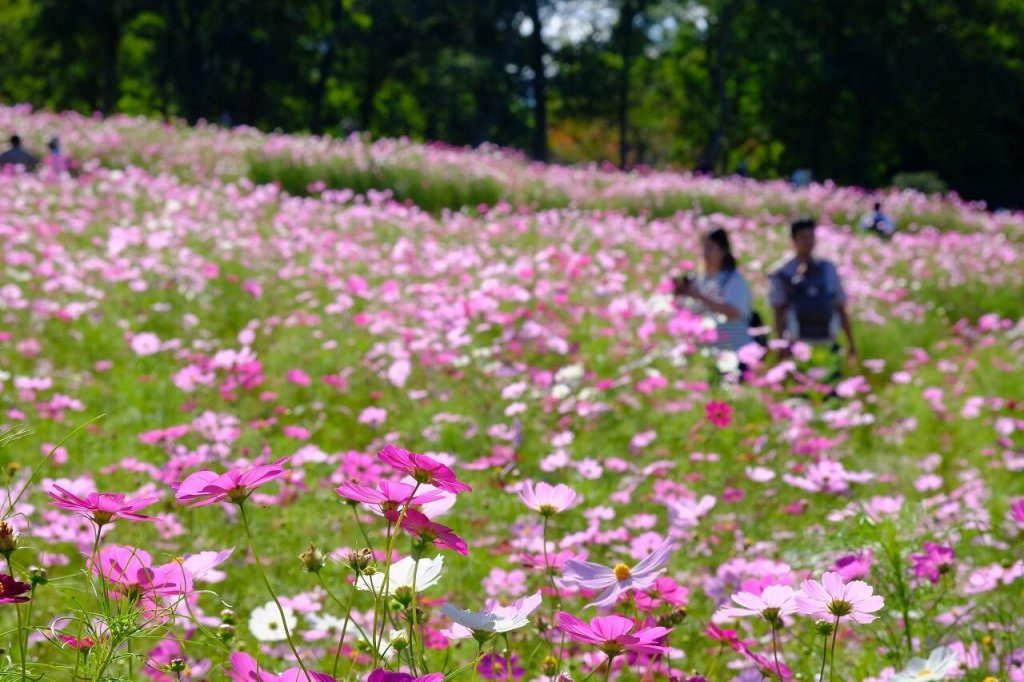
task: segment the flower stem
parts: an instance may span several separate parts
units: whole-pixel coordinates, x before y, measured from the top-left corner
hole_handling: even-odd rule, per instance
[[[771,628],[773,652],[775,667],[775,671],[781,681],[783,678],[779,661],[777,633],[777,625],[775,620],[771,620]]]
[[[17,619],[17,628],[18,646],[20,657],[20,673],[21,681],[25,682],[26,678],[26,664],[27,652],[26,637],[22,619],[21,604],[15,603],[15,608]],[[8,570],[9,575],[14,579],[14,571],[10,553],[7,553],[6,557]]]
[[[612,668],[612,664],[615,656],[609,655],[606,664],[606,669],[604,678],[604,682],[608,682],[610,678]]]
[[[380,597],[375,605],[374,618],[374,629],[375,637],[377,632],[378,612],[386,608],[387,591],[389,584],[391,560],[395,542],[401,530],[401,524],[421,484],[417,482],[405,503],[394,525],[394,533],[389,532],[389,536],[386,548],[385,564]],[[379,642],[383,640],[383,632],[386,624],[386,620],[381,625]],[[379,646],[375,644],[375,663],[380,657]]]
[[[512,667],[511,658],[512,660],[512,652],[507,632],[503,634],[505,645],[507,682],[513,682]]]
[[[361,532],[363,537],[367,544],[366,547],[372,550],[373,546],[368,534],[354,505],[350,505],[358,527]]]
[[[312,679],[295,645],[287,622],[287,618],[283,608],[267,576],[253,538],[245,509],[244,503],[240,502],[238,504],[250,550],[252,553],[257,567],[265,586],[273,600],[279,612],[288,644],[299,666],[308,682]]]
[[[345,607],[345,616],[337,647],[334,658],[332,669],[332,677],[337,677],[337,670],[341,652],[343,647],[348,625],[350,621],[350,616],[356,590],[355,584],[353,585],[350,594],[347,606]],[[333,596],[318,572],[317,576],[323,586],[329,595]],[[359,572],[356,570],[356,583],[359,579]]]
[[[839,623],[840,617],[837,616],[834,630],[832,636],[830,663],[830,682],[834,680],[835,662],[834,664],[836,644],[839,628]]]
[[[471,678],[472,682],[476,682],[477,678],[478,670],[478,664],[474,663],[473,668],[473,672]],[[483,643],[478,640],[477,662],[482,658],[482,649]]]
[[[419,560],[415,558],[412,579],[411,622],[409,632],[410,653],[411,667],[415,673],[416,668],[415,664],[416,654],[416,636],[418,624],[418,619],[417,590],[416,585],[417,581]]]
[[[823,652],[821,668],[819,675],[819,682],[824,682],[824,674],[827,661],[828,647],[829,642],[827,634],[823,638]]]

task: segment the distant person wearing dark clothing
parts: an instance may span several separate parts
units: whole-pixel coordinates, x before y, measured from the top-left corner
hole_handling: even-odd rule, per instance
[[[896,230],[895,224],[886,214],[882,212],[880,203],[876,202],[871,213],[864,216],[861,221],[861,229],[865,231],[869,231],[874,233],[883,239],[890,239]]]
[[[780,266],[770,277],[770,300],[774,313],[774,328],[778,338],[804,342],[815,348],[826,349],[837,359],[839,354],[838,335],[840,327],[847,340],[847,354],[850,360],[855,360],[857,351],[850,321],[846,308],[847,296],[835,265],[828,260],[814,258],[815,224],[813,220],[798,220],[791,224],[791,235],[794,247],[794,257]]]
[[[0,154],[0,167],[17,166],[22,166],[25,170],[30,171],[34,170],[39,163],[39,159],[24,149],[19,135],[12,135],[9,140],[10,144],[10,149]]]

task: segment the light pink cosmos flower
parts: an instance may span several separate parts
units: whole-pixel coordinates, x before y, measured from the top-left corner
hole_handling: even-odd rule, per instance
[[[598,596],[596,600],[587,606],[602,608],[612,605],[620,594],[634,589],[645,590],[650,589],[664,570],[674,546],[674,542],[670,539],[665,541],[649,555],[633,567],[620,563],[611,568],[595,563],[573,559],[566,561],[563,573],[563,580],[565,584],[591,590],[603,590]]]
[[[791,587],[783,585],[770,585],[765,587],[760,596],[744,591],[734,594],[730,597],[739,607],[730,606],[720,609],[717,615],[724,619],[732,619],[753,616],[763,617],[770,622],[776,622],[782,618],[797,612],[796,593]]]
[[[564,484],[551,485],[545,482],[537,483],[535,487],[531,482],[527,481],[519,493],[520,499],[531,509],[538,512],[544,516],[550,516],[569,509],[576,500],[577,494],[568,486]]]
[[[177,501],[185,503],[191,502],[190,507],[202,506],[224,501],[240,504],[246,500],[257,487],[283,476],[285,471],[282,465],[289,458],[283,458],[271,464],[256,466],[245,469],[235,468],[223,474],[219,474],[206,470],[193,473],[174,487]]]
[[[822,577],[821,582],[809,580],[802,581],[801,589],[795,596],[797,610],[803,614],[830,621],[841,621],[850,620],[864,624],[872,622],[878,617],[871,614],[885,607],[883,597],[873,594],[873,588],[859,579],[845,584],[841,575],[835,572],[826,572]]]
[[[378,454],[378,458],[402,473],[409,475],[417,482],[423,484],[429,484],[446,491],[457,494],[472,491],[470,486],[458,480],[454,472],[448,467],[425,455],[414,453],[389,444],[384,447]]]
[[[325,673],[309,671],[308,676],[298,667],[288,669],[279,675],[270,673],[264,670],[252,656],[244,652],[235,652],[229,658],[231,669],[225,669],[226,676],[234,682],[336,682],[335,678]]]
[[[661,626],[643,629],[631,633],[635,624],[631,619],[616,615],[593,618],[589,624],[570,614],[561,611],[556,614],[557,627],[572,640],[596,646],[611,658],[627,652],[655,655],[663,654],[668,651],[668,647],[657,643],[672,630]]]
[[[153,521],[152,517],[139,514],[136,512],[159,501],[159,497],[152,497],[126,501],[123,494],[91,492],[84,499],[57,485],[53,485],[52,489],[46,492],[54,500],[53,505],[86,517],[99,526],[111,523],[120,518],[132,520]]]

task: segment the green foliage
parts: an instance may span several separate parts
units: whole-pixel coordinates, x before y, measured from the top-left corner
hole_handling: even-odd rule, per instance
[[[911,172],[899,173],[894,176],[892,180],[892,186],[898,189],[912,189],[927,194],[943,194],[948,191],[948,186],[934,171],[921,171],[919,172]]]

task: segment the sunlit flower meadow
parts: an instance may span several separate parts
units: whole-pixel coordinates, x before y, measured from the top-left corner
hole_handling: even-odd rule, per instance
[[[103,120],[0,107],[0,123],[35,145],[57,133],[73,159],[72,172],[0,175],[0,370],[2,494],[0,537],[0,680],[507,681],[511,682],[805,680],[898,682],[948,679],[1024,682],[1024,215],[909,192],[878,194],[901,228],[888,243],[855,228],[874,198],[858,189],[694,177],[675,173],[536,166],[502,149],[462,150],[397,141],[336,141],[119,117]],[[818,217],[820,254],[836,262],[850,296],[861,360],[828,387],[799,345],[786,360],[751,343],[736,355],[713,353],[714,323],[673,301],[671,277],[696,266],[703,230],[725,227],[767,320],[767,274],[789,248],[788,220],[803,213]]]

